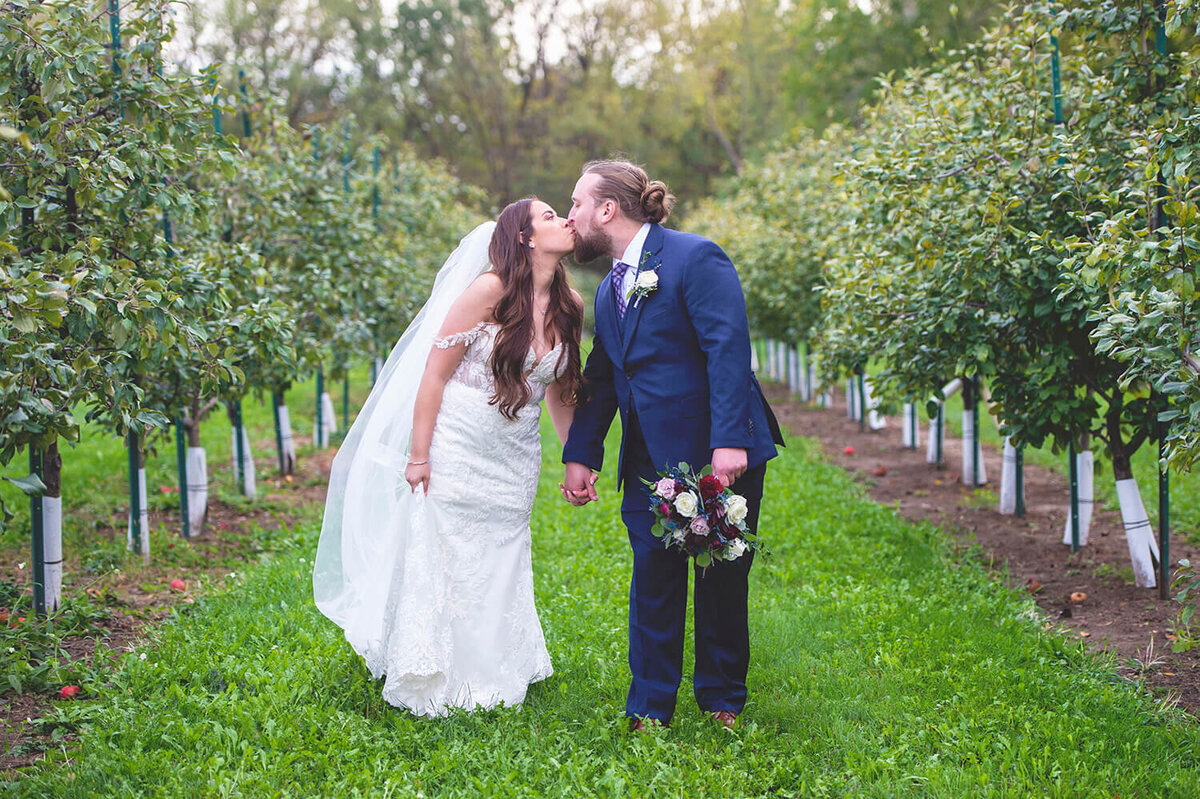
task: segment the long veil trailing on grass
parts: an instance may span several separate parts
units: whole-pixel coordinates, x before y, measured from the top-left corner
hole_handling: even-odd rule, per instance
[[[414,532],[411,521],[425,497],[419,492],[414,496],[404,478],[416,395],[430,349],[453,303],[488,266],[488,249],[495,223],[487,221],[464,238],[439,271],[428,301],[396,344],[363,407],[348,432],[333,461],[321,533],[313,571],[314,599],[321,612],[342,627],[350,643],[361,655],[381,641],[384,611],[397,559],[404,556]]]

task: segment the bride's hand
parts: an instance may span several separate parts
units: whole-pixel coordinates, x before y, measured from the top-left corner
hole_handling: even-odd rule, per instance
[[[431,472],[429,464],[410,464],[406,467],[404,475],[405,479],[410,486],[414,494],[419,486],[423,486],[423,493],[427,494]]]

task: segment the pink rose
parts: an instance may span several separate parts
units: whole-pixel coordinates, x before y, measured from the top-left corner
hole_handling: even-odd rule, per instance
[[[703,536],[708,534],[710,530],[707,520],[702,516],[698,516],[692,520],[689,526],[693,533]]]
[[[657,482],[655,490],[658,495],[665,499],[670,500],[674,498],[676,493],[675,483],[675,479],[666,477],[661,479]]]

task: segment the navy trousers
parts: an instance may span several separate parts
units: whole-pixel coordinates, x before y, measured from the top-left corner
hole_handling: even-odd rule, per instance
[[[640,478],[652,480],[665,465],[651,463],[637,419],[630,413],[630,429],[626,432],[622,516],[627,528],[634,559],[629,608],[629,662],[632,678],[626,706],[626,716],[654,718],[669,723],[675,709],[677,691],[681,681],[689,570],[694,571],[695,657],[693,688],[700,710],[741,712],[746,702],[746,677],[750,659],[747,611],[748,577],[753,558],[752,551],[733,561],[719,561],[706,570],[691,567],[691,560],[674,550],[668,551],[650,531],[655,518]],[[748,470],[731,488],[747,500],[749,529],[756,532],[767,464]]]

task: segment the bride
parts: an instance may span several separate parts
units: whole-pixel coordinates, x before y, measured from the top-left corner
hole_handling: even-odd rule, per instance
[[[317,608],[339,625],[374,677],[385,677],[382,698],[417,715],[442,716],[454,708],[481,709],[522,703],[529,685],[553,674],[533,598],[529,524],[541,463],[539,417],[543,397],[560,442],[566,439],[581,385],[580,346],[583,300],[569,285],[563,259],[573,248],[574,230],[545,203],[530,197],[508,205],[494,223],[485,223],[464,238],[437,276],[430,299],[394,348],[375,386],[334,459],[313,580]]]

